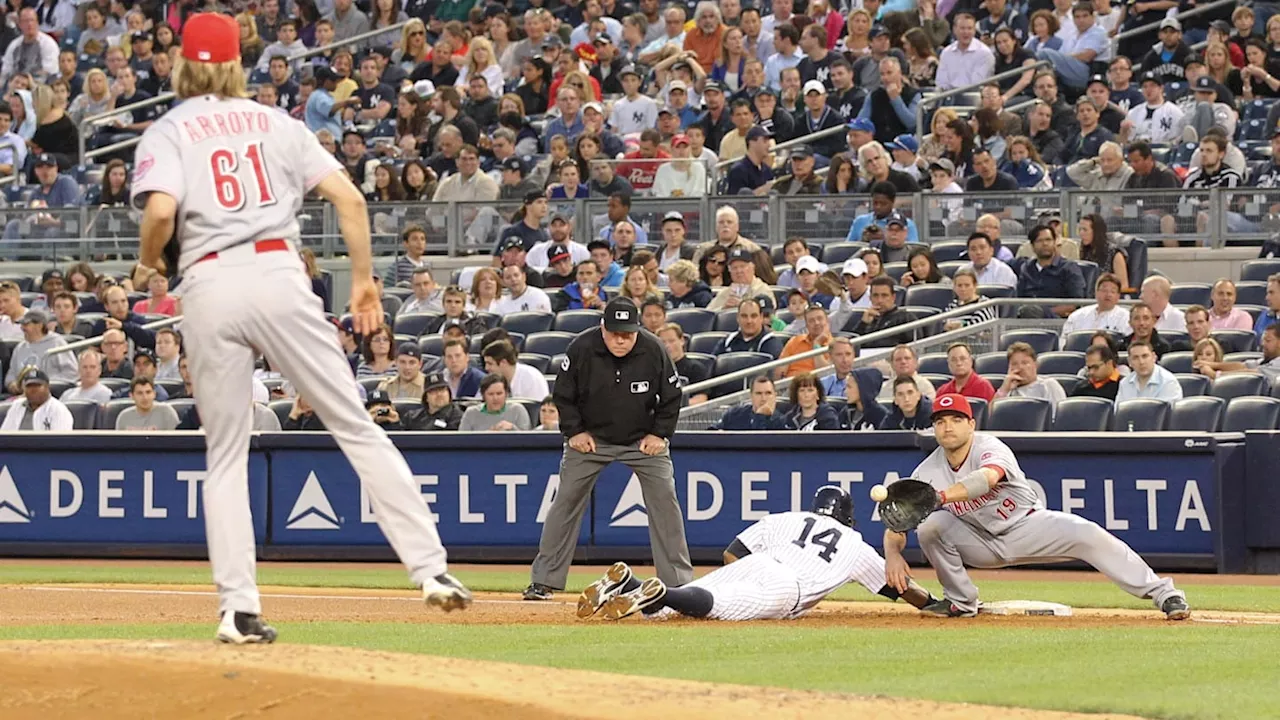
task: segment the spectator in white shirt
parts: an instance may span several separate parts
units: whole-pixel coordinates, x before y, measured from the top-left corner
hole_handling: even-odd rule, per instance
[[[540,242],[534,245],[526,255],[525,263],[530,267],[542,272],[551,266],[548,255],[550,249],[555,246],[565,246],[569,252],[574,265],[591,259],[590,252],[586,246],[572,239],[573,226],[572,219],[563,212],[555,212],[552,216],[548,229],[550,240]]]
[[[1105,330],[1116,335],[1127,336],[1133,333],[1128,321],[1129,315],[1128,309],[1118,306],[1122,290],[1121,281],[1115,274],[1105,273],[1100,276],[1096,282],[1095,289],[1096,304],[1078,308],[1069,315],[1062,329],[1062,336],[1064,340],[1068,333],[1087,330]]]
[[[434,279],[430,268],[424,266],[415,268],[411,276],[411,285],[414,295],[399,308],[398,314],[421,313],[430,312],[443,313],[443,289],[438,286]]]
[[[1141,301],[1147,304],[1156,317],[1155,330],[1169,332],[1186,332],[1186,324],[1182,311],[1169,304],[1171,293],[1171,284],[1168,279],[1161,276],[1150,276],[1143,282],[1140,295]]]
[[[659,166],[656,172],[652,193],[654,197],[700,197],[706,194],[707,184],[706,169],[703,163],[691,159],[691,142],[686,134],[680,133],[671,138],[671,149],[672,161]]]
[[[1120,381],[1115,400],[1117,404],[1127,400],[1138,398],[1152,398],[1172,402],[1183,398],[1181,386],[1175,375],[1157,364],[1157,358],[1151,345],[1143,340],[1129,344],[1128,351],[1128,363],[1132,371]]]
[[[54,78],[58,75],[59,46],[56,40],[40,30],[38,17],[34,8],[24,7],[18,11],[18,27],[21,34],[9,44],[4,53],[0,80],[6,88],[14,75],[19,72],[28,72],[39,82]]]
[[[975,39],[976,29],[976,21],[973,15],[967,12],[960,12],[954,17],[953,28],[955,42],[943,49],[939,61],[935,82],[938,90],[948,90],[978,84],[994,75],[995,59],[993,51],[983,43]]]
[[[75,400],[91,401],[103,406],[112,398],[112,391],[100,382],[102,370],[102,357],[94,348],[87,348],[79,355],[78,370],[79,383],[75,386],[65,391],[60,399],[65,402]]]
[[[502,282],[508,293],[501,296],[494,305],[491,311],[501,316],[519,312],[535,312],[552,313],[550,299],[543,290],[528,285],[527,276],[522,267],[514,265],[508,265],[502,269]]]
[[[1056,414],[1056,405],[1067,397],[1060,384],[1055,380],[1038,376],[1036,351],[1028,343],[1014,342],[1007,350],[1008,372],[1000,388],[995,394],[995,402],[1006,397],[1023,397],[1047,400],[1051,406],[1051,413]]]
[[[2,432],[23,431],[63,432],[73,430],[73,418],[69,410],[60,402],[51,396],[48,377],[38,369],[30,368],[21,375],[23,398],[11,405],[0,428]]]
[[[974,232],[969,236],[967,244],[967,252],[970,262],[967,267],[975,273],[979,285],[1001,285],[1011,287],[1017,287],[1017,276],[1007,264],[995,257],[994,245],[992,239],[984,233]]]
[[[518,356],[512,343],[506,340],[498,340],[483,348],[482,354],[486,372],[497,374],[504,378],[511,387],[511,397],[522,398],[541,399],[550,394],[549,387],[543,375],[532,367],[518,362]]]

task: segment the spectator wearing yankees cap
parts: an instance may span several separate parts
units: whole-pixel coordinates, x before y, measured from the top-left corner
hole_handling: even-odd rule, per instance
[[[133,359],[133,370],[132,379],[145,378],[152,382],[154,389],[154,397],[157,402],[165,402],[169,400],[169,395],[165,387],[153,384],[157,373],[157,359],[154,351],[148,348],[138,348],[135,352]],[[116,391],[113,396],[115,398],[132,397],[132,387],[125,387]]]
[[[458,431],[464,412],[453,399],[449,381],[443,371],[426,375],[425,387],[422,397],[422,409],[406,413],[401,422],[405,429],[419,431]]]
[[[10,405],[0,428],[2,432],[23,431],[65,432],[73,430],[74,420],[70,411],[50,393],[48,376],[37,368],[31,367],[21,373],[19,379],[23,397]]]
[[[512,156],[498,163],[497,169],[500,174],[499,193],[499,199],[509,201],[518,200],[522,201],[531,193],[542,193],[542,188],[530,178],[528,168],[525,162],[518,157]]]
[[[627,466],[639,479],[647,514],[654,560],[658,576],[669,585],[683,585],[693,578],[668,443],[676,428],[681,400],[679,375],[660,340],[641,330],[639,310],[631,300],[619,297],[607,304],[599,332],[584,332],[569,345],[558,373],[553,396],[560,416],[560,429],[567,441],[560,469],[560,486],[544,524],[538,555],[532,564],[531,581],[523,596],[528,600],[550,600],[555,590],[564,589],[582,518],[597,477],[614,460]]]

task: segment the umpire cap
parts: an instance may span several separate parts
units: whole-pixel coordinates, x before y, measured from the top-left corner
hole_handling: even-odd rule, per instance
[[[604,312],[604,327],[611,332],[636,332],[640,331],[639,311],[634,302],[628,298],[618,297],[610,301],[606,306]]]
[[[853,502],[849,493],[839,486],[833,485],[827,485],[818,489],[811,504],[810,511],[816,514],[826,515],[850,527],[855,527],[853,515]]]

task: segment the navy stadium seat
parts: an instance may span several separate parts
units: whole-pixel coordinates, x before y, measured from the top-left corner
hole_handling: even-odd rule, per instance
[[[935,353],[921,356],[918,358],[918,371],[921,373],[936,374],[947,374],[950,372],[945,353]]]
[[[520,333],[526,336],[551,330],[554,317],[553,313],[531,312],[517,312],[503,316],[501,320],[501,327],[512,333]]]
[[[931,249],[935,260],[939,264],[952,261],[967,260],[967,243],[961,242],[944,242],[933,245]]]
[[[1150,398],[1139,398],[1120,402],[1115,409],[1113,429],[1118,432],[1132,431],[1137,432],[1153,432],[1165,430],[1170,418],[1172,410],[1170,403],[1162,400]]]
[[[970,397],[968,400],[974,415],[975,422],[978,429],[985,429],[989,410],[987,402],[983,399]]]
[[[1208,394],[1221,398],[1229,402],[1238,397],[1267,395],[1268,389],[1266,379],[1260,375],[1249,373],[1221,373],[1213,382]]]
[[[419,338],[418,346],[423,355],[429,355],[437,357],[443,357],[445,339],[442,335],[436,334],[431,335],[426,335]]]
[[[1241,101],[1241,120],[1265,120],[1275,99],[1262,99],[1260,98],[1249,101]],[[1268,133],[1264,139],[1271,139]]]
[[[541,374],[545,374],[549,372],[551,367],[551,359],[548,355],[536,353],[529,353],[527,352],[518,354],[518,361],[523,364],[533,367]]]
[[[721,377],[737,371],[763,364],[774,359],[771,355],[765,353],[747,352],[732,352],[720,355],[716,357],[714,368],[714,377]],[[746,388],[749,377],[738,380],[722,383],[713,388],[709,395],[714,398],[735,392]]]
[[[524,345],[526,337],[522,333],[508,331],[510,341],[514,346],[517,352],[525,352]],[[477,334],[470,337],[469,351],[473,353],[481,353],[483,349],[481,345],[483,341],[483,334]]]
[[[1253,281],[1249,282],[1242,282],[1236,283],[1237,297],[1236,301],[1238,305],[1247,305],[1266,306],[1265,293],[1266,295],[1267,283],[1264,281]]]
[[[685,357],[689,362],[698,366],[701,370],[703,376],[710,378],[715,368],[715,356],[710,354],[686,352]]]
[[[104,377],[100,379],[100,383],[109,389],[113,394],[121,390],[127,390],[131,381],[123,378],[112,378]]]
[[[955,300],[955,296],[951,288],[933,284],[919,284],[907,287],[905,302],[906,306],[929,307],[942,310]]]
[[[1194,373],[1193,364],[1193,353],[1188,351],[1166,353],[1160,360],[1159,364],[1170,372],[1177,374],[1187,374]]]
[[[786,344],[790,339],[790,335],[779,333],[773,333],[769,338],[762,343],[760,347],[761,351],[771,355],[775,360],[779,357]]]
[[[1038,372],[1042,374],[1076,374],[1085,364],[1085,353],[1069,351],[1051,351],[1039,355],[1037,359]]]
[[[177,414],[180,420],[183,420],[188,412],[195,407],[196,402],[194,398],[178,398],[167,401],[165,403],[173,409]]]
[[[1265,282],[1269,276],[1276,273],[1280,273],[1280,259],[1257,259],[1247,261],[1242,264],[1241,271],[1240,280],[1250,282]]]
[[[567,332],[576,334],[586,330],[600,325],[603,315],[601,311],[592,309],[577,309],[573,310],[566,310],[556,314],[552,328],[556,331]]]
[[[1222,421],[1221,432],[1243,432],[1249,430],[1275,430],[1280,423],[1280,399],[1269,397],[1236,397],[1228,402]]]
[[[58,381],[54,380],[49,382],[50,395],[55,398],[60,398],[63,393],[75,385],[75,383],[64,381]]]
[[[407,285],[407,284],[403,286],[394,286],[384,287],[384,292],[388,295],[394,296],[401,300],[402,304],[414,295],[412,288]]]
[[[1008,362],[1007,355],[1003,352],[990,352],[980,354],[975,357],[975,371],[982,375],[993,374],[997,374],[1002,376],[1008,372]]]
[[[1084,279],[1084,286],[1087,296],[1091,297],[1099,274],[1099,268],[1097,264],[1091,261],[1079,260],[1074,261],[1080,269]]]
[[[689,352],[709,354],[714,354],[721,341],[729,335],[729,332],[711,331],[697,334],[689,337]]]
[[[978,290],[979,296],[985,297],[990,299],[1014,297],[1015,291],[1014,287],[1003,285],[979,285]]]
[[[1041,431],[1046,429],[1050,421],[1051,407],[1048,401],[1035,398],[1007,397],[996,400],[990,407],[985,429],[992,431]]]
[[[35,279],[32,275],[23,273],[0,273],[0,282],[8,281],[17,285],[21,293],[31,292],[35,285]]]
[[[1211,285],[1204,283],[1180,283],[1172,286],[1169,303],[1176,305],[1189,305],[1196,304],[1208,307],[1211,303]]]
[[[275,414],[282,427],[287,420],[293,406],[294,401],[290,399],[273,400],[268,404],[268,408]]]
[[[1074,374],[1063,373],[1047,374],[1041,373],[1040,375],[1050,380],[1057,382],[1062,389],[1065,395],[1070,396],[1084,379]]]
[[[668,311],[667,320],[680,326],[686,336],[690,336],[714,330],[718,318],[716,312],[700,308],[683,308]],[[735,318],[735,330],[736,328],[736,316]]]
[[[375,391],[382,382],[390,378],[390,376],[373,376],[371,377],[363,377],[357,379],[358,384],[362,386],[368,394]]]
[[[826,263],[831,269],[837,269],[848,259],[867,247],[866,243],[856,242],[840,242],[824,245],[822,252],[822,261]]]
[[[1037,354],[1051,352],[1057,350],[1059,342],[1059,335],[1052,330],[1042,329],[1021,329],[1005,332],[1000,338],[999,347],[1002,351],[1007,350],[1014,342],[1023,342],[1028,344],[1035,350]]]
[[[431,312],[425,313],[409,313],[397,315],[393,324],[393,333],[398,334],[403,334],[412,336],[416,338],[426,334],[437,332],[443,321],[443,314]]]
[[[1261,141],[1267,139],[1267,124],[1264,119],[1252,119],[1245,121],[1242,120],[1239,130],[1239,139],[1243,141]]]
[[[713,328],[716,331],[731,332],[738,330],[737,309],[728,309],[726,310],[721,310],[715,313],[715,322]]]
[[[1148,272],[1148,244],[1141,238],[1129,237],[1128,243],[1121,243],[1127,254],[1127,265],[1129,273],[1127,280],[1129,287],[1140,287]]]
[[[555,331],[533,333],[526,338],[523,352],[541,354],[548,357],[565,352],[569,345],[577,336],[571,333]]]
[[[1212,330],[1209,336],[1218,341],[1225,353],[1244,352],[1254,351],[1256,336],[1252,331],[1246,330],[1228,329],[1230,330]]]
[[[1203,375],[1187,373],[1175,375],[1181,387],[1184,398],[1198,396],[1207,395],[1209,391],[1211,383],[1210,379]]]
[[[97,429],[99,406],[96,402],[85,400],[71,400],[64,403],[67,408],[71,413],[73,418],[73,428],[77,430],[90,430]]]
[[[99,429],[106,430],[114,430],[118,416],[127,408],[133,407],[133,401],[129,397],[110,400],[104,408],[99,412],[98,421]]]
[[[393,404],[398,415],[403,419],[409,413],[419,411],[422,407],[421,399],[413,399],[403,398],[393,400]]]
[[[945,276],[949,278],[953,278],[958,270],[969,264],[967,261],[947,261],[947,262],[938,262],[939,271]]]
[[[938,373],[930,373],[921,372],[918,374],[933,385],[935,391],[953,379],[950,375]]]
[[[987,380],[992,386],[994,390],[998,391],[1002,386],[1007,372],[1005,373],[979,373],[981,377]]]
[[[1106,432],[1112,427],[1113,403],[1107,399],[1092,397],[1076,397],[1066,399],[1058,403],[1052,429],[1056,432]],[[995,407],[999,408],[1001,402],[997,402]]]
[[[883,264],[884,273],[893,279],[896,283],[900,282],[902,276],[909,270],[908,263],[904,262],[892,262]]]
[[[1166,341],[1171,347],[1175,347],[1179,345],[1187,346],[1191,345],[1189,334],[1181,331],[1160,331],[1160,337]]]

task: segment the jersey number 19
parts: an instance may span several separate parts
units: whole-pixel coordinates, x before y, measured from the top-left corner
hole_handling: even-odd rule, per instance
[[[244,208],[246,195],[243,183],[237,174],[241,155],[252,168],[258,192],[257,205],[263,207],[274,204],[276,200],[263,160],[262,144],[260,140],[247,144],[239,156],[231,150],[221,147],[210,154],[210,163],[213,179],[215,199],[224,210],[233,212]]]
[[[808,544],[816,545],[824,549],[817,554],[824,561],[830,563],[832,555],[838,550],[837,545],[843,535],[839,529],[831,528],[823,531],[812,537],[808,537],[816,524],[816,518],[809,517],[804,520],[805,525],[799,537],[791,542],[802,549]]]

